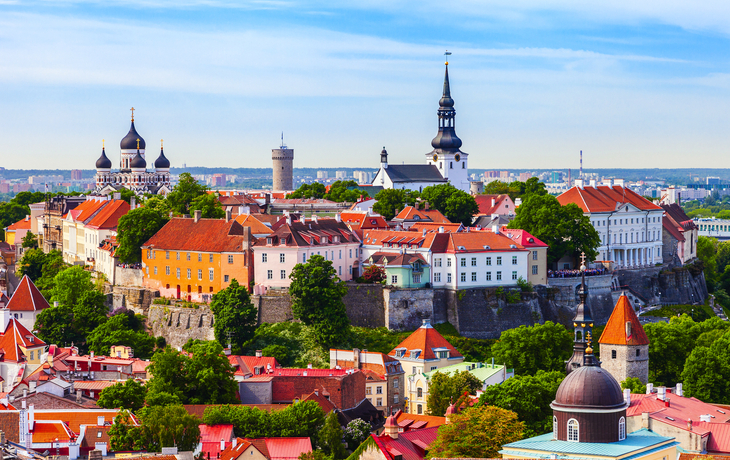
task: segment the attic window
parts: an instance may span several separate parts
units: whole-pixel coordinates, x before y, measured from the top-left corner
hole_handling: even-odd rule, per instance
[[[665,418],[671,421],[675,421],[675,419],[669,416],[665,416]]]
[[[528,242],[530,243],[534,243],[534,238],[528,238]]]
[[[269,245],[273,244],[273,238],[267,238],[267,245]]]
[[[326,244],[328,242],[327,237],[321,237],[320,239],[320,243],[322,244]]]
[[[406,349],[396,349],[395,351],[395,355],[397,358],[402,357],[404,356]]]
[[[338,243],[340,239],[339,236],[335,236],[334,235],[333,240],[334,243]]]
[[[281,246],[286,244],[286,238],[280,238],[279,242]]]
[[[488,245],[484,245],[483,248],[484,249],[488,250],[492,248]]]

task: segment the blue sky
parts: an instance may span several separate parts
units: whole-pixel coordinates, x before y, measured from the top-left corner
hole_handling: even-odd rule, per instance
[[[423,162],[437,129],[436,110],[442,86],[444,50],[451,50],[450,75],[457,112],[457,129],[472,168],[578,168],[578,150],[584,150],[584,167],[730,167],[730,1],[626,0],[599,2],[511,0],[447,2],[441,1],[354,0],[336,3],[301,0],[228,1],[224,0],[0,0],[0,165],[9,168],[92,168],[105,138],[111,160],[118,161],[118,143],[128,130],[129,107],[136,107],[136,126],[154,157],[161,137],[173,166],[270,167],[270,149],[277,147],[282,129],[288,146],[295,149],[295,167],[378,167],[379,151],[386,145],[392,162]]]

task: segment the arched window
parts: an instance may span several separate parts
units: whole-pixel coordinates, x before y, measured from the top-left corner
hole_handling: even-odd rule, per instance
[[[553,418],[553,439],[557,440],[558,438],[558,423],[557,418],[555,415]]]
[[[578,421],[574,419],[570,419],[567,424],[568,434],[568,441],[577,442],[579,441],[579,425]]]
[[[625,418],[621,417],[619,421],[619,427],[618,425],[619,433],[619,441],[621,441],[625,440],[626,436]]]

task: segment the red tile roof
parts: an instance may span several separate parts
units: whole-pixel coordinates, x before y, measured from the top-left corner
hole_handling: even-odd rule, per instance
[[[39,311],[50,307],[47,301],[27,275],[25,275],[22,279],[15,292],[6,307],[12,311]]]
[[[629,300],[625,294],[621,294],[598,342],[604,344],[629,345],[648,345],[649,341],[641,324]],[[632,323],[628,332],[626,323]]]
[[[396,350],[405,348],[405,352],[404,357],[408,357],[411,350],[422,350],[417,359],[422,359],[431,360],[438,359],[433,351],[434,348],[445,348],[449,350],[449,357],[462,357],[462,355],[435,329],[429,324],[423,325],[404,340],[394,349],[388,354],[391,356],[396,356]]]
[[[193,218],[173,218],[149,240],[143,244],[143,248],[150,248],[166,250],[194,251],[205,252],[241,252],[243,240],[243,226],[234,220],[227,222],[223,219],[201,219],[196,223]]]
[[[317,403],[321,407],[325,414],[327,414],[336,409],[336,406],[329,400],[322,395],[320,391],[314,392],[313,390],[311,393],[306,395],[302,395],[300,401],[313,401]]]
[[[75,208],[67,213],[64,217],[65,220],[70,216],[72,220],[80,222],[85,222],[92,217],[103,207],[109,202],[107,201],[102,201],[94,199],[88,199]]]
[[[389,227],[385,219],[379,215],[374,216],[365,211],[343,211],[340,215],[342,221],[349,225],[351,229],[388,229]]]
[[[8,231],[25,230],[29,230],[31,229],[31,225],[30,216],[26,216],[26,217],[8,226],[7,229]]]
[[[459,223],[445,223],[423,222],[418,222],[409,227],[408,231],[418,231],[422,232],[423,230],[430,231],[439,231],[440,228],[443,228],[445,232],[459,232],[464,230],[464,226]]]
[[[233,438],[233,425],[231,424],[208,425],[204,424],[199,424],[200,434],[200,441],[202,444],[202,451],[206,456],[210,454],[210,458],[216,458],[219,453],[222,452],[220,446],[220,441],[223,440],[226,447],[230,445]]]
[[[616,210],[620,204],[629,203],[641,210],[646,211],[652,211],[663,209],[635,192],[627,188],[619,186],[607,187],[609,186],[600,186],[596,187],[588,186],[582,188],[575,186],[557,197],[561,205],[565,205],[569,203],[574,203],[580,207],[584,212],[611,212]]]
[[[80,429],[81,425],[92,425],[96,426],[100,415],[105,417],[105,423],[111,423],[120,410],[116,409],[90,409],[86,410],[72,409],[62,409],[60,410],[36,410],[34,416],[36,421],[42,420],[51,421],[62,421],[75,433],[80,433]]]
[[[663,216],[662,220],[663,228],[673,237],[680,242],[684,242],[685,238],[683,234],[684,229],[681,224],[676,221],[671,215],[667,213]]]
[[[291,376],[312,377],[328,377],[326,376],[340,377],[348,374],[352,371],[344,369],[308,369],[286,368],[275,369],[274,376]],[[304,373],[308,374],[305,376]]]
[[[100,380],[90,381],[83,381],[79,380],[74,382],[74,390],[91,391],[100,391],[108,387],[115,385],[117,381]]]
[[[474,198],[479,208],[478,213],[482,215],[505,214],[504,212],[498,212],[504,209],[504,200],[511,200],[508,194],[488,194],[486,195],[475,195]],[[494,205],[491,203],[494,198]]]
[[[237,445],[228,447],[221,455],[220,460],[234,460],[239,458],[242,453],[252,446],[258,450],[267,458],[271,460],[297,460],[302,453],[312,452],[311,439],[302,437],[292,437],[290,438],[265,438],[251,439],[237,438]]]
[[[27,349],[32,348],[43,347],[47,344],[28,331],[19,321],[12,317],[5,331],[0,337],[0,352],[3,352],[2,360],[13,362],[17,362],[24,359],[24,355],[20,348],[22,346]]]
[[[451,223],[442,213],[435,209],[423,210],[419,210],[412,206],[407,206],[396,216],[395,216],[393,220],[406,221],[423,221],[437,223]]]
[[[240,214],[234,219],[239,222],[242,226],[251,228],[251,233],[255,235],[267,235],[273,233],[273,231],[270,227],[266,225],[254,215],[250,214]]]
[[[383,247],[389,247],[398,248],[403,247],[416,248],[429,248],[434,252],[443,252],[446,247],[449,233],[428,232],[425,236],[416,232],[388,230],[363,230],[363,244],[370,245],[379,245],[388,244]]]
[[[524,247],[503,234],[498,234],[488,231],[476,231],[474,232],[449,233],[446,251],[450,253],[477,252],[508,251],[525,251]]]
[[[271,357],[262,357],[233,355],[229,355],[228,358],[229,362],[236,370],[236,374],[247,375],[251,374],[256,375],[264,374],[269,370],[273,371],[277,369],[278,364],[275,358]],[[255,369],[257,367],[263,368],[260,374],[256,374]]]
[[[112,200],[106,202],[102,209],[94,216],[89,221],[86,225],[92,228],[99,229],[117,229],[118,219],[130,211],[130,206],[125,200]]]
[[[397,424],[405,428],[413,428],[414,422],[425,422],[425,425],[421,426],[421,428],[428,428],[437,427],[446,424],[446,420],[445,417],[434,416],[405,413],[399,410],[395,415]],[[406,423],[406,421],[410,421],[410,423]]]
[[[396,456],[401,455],[403,460],[424,460],[426,453],[422,446],[429,446],[436,440],[438,433],[438,427],[432,427],[399,433],[397,439],[393,439],[387,435],[371,435],[387,460],[395,460]]]
[[[277,242],[278,247],[278,240],[284,239],[286,247],[306,247],[319,246],[323,247],[333,244],[342,244],[355,242],[359,241],[347,225],[343,222],[339,222],[335,219],[325,219],[321,218],[316,221],[308,220],[304,223],[300,221],[292,221],[290,225],[286,220],[279,221],[273,227],[275,232],[269,237],[264,237],[260,238],[256,241],[257,246],[262,246],[267,244],[267,238],[273,238]],[[339,243],[334,243],[334,236],[339,237]]]
[[[528,232],[524,230],[520,229],[509,229],[505,227],[501,229],[502,234],[503,234],[518,244],[524,247],[530,248],[535,247],[548,247],[548,245],[532,235]]]

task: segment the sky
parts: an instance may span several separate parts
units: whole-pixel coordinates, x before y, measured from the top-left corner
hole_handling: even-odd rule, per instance
[[[579,150],[583,150],[584,168],[730,167],[730,3],[726,0],[607,0],[601,3],[566,0],[363,1],[263,0],[0,0],[0,166],[15,169],[45,168],[92,169],[105,139],[109,158],[118,165],[120,141],[128,132],[131,106],[135,108],[135,127],[146,141],[148,162],[156,158],[161,138],[172,166],[271,167],[271,149],[279,147],[281,134],[295,154],[294,167],[357,167],[378,169],[380,149],[387,147],[390,163],[424,163],[437,129],[436,113],[443,83],[445,50],[450,51],[449,72],[457,116],[455,125],[472,169],[578,168]]]

